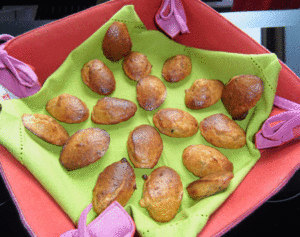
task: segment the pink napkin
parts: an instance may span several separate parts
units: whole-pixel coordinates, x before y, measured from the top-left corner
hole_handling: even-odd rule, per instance
[[[0,85],[3,91],[3,87],[8,91],[14,95],[20,98],[26,97],[34,94],[39,91],[41,87],[38,81],[38,79],[35,73],[29,66],[7,54],[7,53],[4,49],[5,44],[1,44],[0,47]],[[0,35],[0,40],[7,41],[13,38],[12,36],[8,35]]]
[[[168,35],[172,38],[173,38],[181,32],[182,33],[189,33],[189,31],[187,25],[185,12],[182,4],[180,0],[163,0],[160,8],[156,15],[155,20],[159,27]]]
[[[259,149],[274,147],[281,145],[294,139],[300,136],[300,104],[293,102],[278,96],[275,96],[274,105],[282,109],[286,110],[286,111],[268,118],[263,125],[261,130],[256,134],[256,147]]]
[[[118,202],[114,201],[94,220],[86,227],[86,219],[88,214],[92,207],[92,204],[89,204],[85,210],[81,214],[78,224],[78,230],[71,230],[61,235],[60,237],[132,237],[135,232],[135,225],[132,219],[122,206]]]

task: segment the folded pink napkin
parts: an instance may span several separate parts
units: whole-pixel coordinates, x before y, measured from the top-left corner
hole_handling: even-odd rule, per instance
[[[159,27],[168,35],[172,38],[173,38],[181,32],[182,33],[189,33],[185,12],[182,4],[180,0],[163,0],[160,8],[156,15],[155,20]]]
[[[265,121],[263,125],[261,130],[256,134],[256,139],[255,143],[257,148],[260,149],[268,148],[278,146],[290,141],[300,136],[300,104],[293,102],[278,96],[275,96],[274,105],[279,108],[285,110],[285,112],[280,113],[269,118]]]
[[[87,216],[92,207],[92,204],[89,204],[85,210],[81,214],[78,224],[78,229],[69,231],[61,235],[61,237],[132,237],[135,232],[135,225],[132,219],[122,206],[118,202],[114,201],[94,220],[86,227],[86,222]]]
[[[29,96],[34,94],[39,91],[41,87],[38,81],[38,79],[35,73],[29,66],[7,54],[7,53],[4,49],[5,44],[0,44],[0,81],[1,91],[5,90],[7,92],[6,97],[2,98],[5,99],[11,93],[17,97],[21,98]],[[0,35],[0,41],[6,41],[11,40],[13,37],[9,35]],[[9,98],[14,98],[13,96],[9,96]]]

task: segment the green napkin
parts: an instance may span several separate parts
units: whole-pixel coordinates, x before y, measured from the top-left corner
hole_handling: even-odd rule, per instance
[[[97,162],[87,167],[77,170],[68,172],[59,164],[59,158],[62,148],[45,142],[30,132],[22,124],[21,119],[22,113],[36,113],[49,114],[45,109],[47,101],[63,93],[68,93],[76,96],[85,102],[91,112],[98,99],[103,98],[89,89],[83,82],[81,78],[81,68],[87,62],[96,58],[101,60],[113,71],[116,81],[116,89],[110,96],[131,100],[138,105],[136,98],[136,82],[129,79],[122,70],[122,60],[114,63],[104,58],[101,47],[102,40],[109,26],[115,21],[120,21],[126,23],[133,43],[132,51],[137,51],[146,55],[153,66],[151,74],[160,78],[167,87],[167,97],[164,103],[159,109],[168,107],[182,109],[192,114],[199,122],[207,116],[217,113],[223,113],[228,115],[221,101],[210,107],[201,110],[195,111],[186,108],[184,101],[185,89],[189,88],[195,80],[200,78],[217,79],[227,83],[232,77],[242,74],[252,74],[261,78],[264,83],[264,92],[259,102],[249,113],[245,120],[236,122],[247,132],[247,145],[241,149],[231,150],[218,148],[234,165],[234,177],[226,191],[199,201],[195,201],[189,198],[186,188],[188,184],[198,178],[188,171],[182,163],[182,151],[191,144],[203,144],[213,146],[206,142],[199,132],[194,136],[186,138],[172,138],[161,134],[164,144],[164,150],[156,168],[163,165],[171,167],[180,174],[184,188],[184,193],[181,206],[175,218],[167,223],[157,223],[149,215],[145,208],[140,207],[139,202],[142,197],[143,186],[144,182],[142,175],[151,173],[153,169],[135,169],[137,189],[125,207],[126,211],[133,216],[138,231],[144,236],[160,236],[163,230],[171,236],[196,236],[201,230],[210,216],[236,188],[260,157],[260,153],[254,146],[253,137],[263,123],[268,117],[271,110],[275,94],[280,66],[277,58],[274,54],[256,55],[246,55],[202,50],[184,46],[173,41],[160,32],[147,30],[134,10],[132,5],[124,7],[118,12],[103,26],[77,48],[73,50],[62,65],[49,77],[40,91],[36,94],[27,98],[2,102],[3,109],[0,115],[0,141],[39,181],[76,224],[82,211],[92,201],[92,192],[98,176],[106,167],[124,157],[128,158],[127,147],[127,139],[130,131],[139,125],[144,124],[153,125],[152,118],[157,110],[149,112],[139,107],[134,117],[127,121],[114,125],[96,125],[89,119],[81,124],[68,124],[60,122],[71,135],[80,129],[91,127],[98,127],[104,129],[110,134],[111,142],[107,153]],[[165,60],[177,54],[184,54],[190,57],[193,65],[192,72],[186,79],[178,83],[168,83],[162,78],[161,73]],[[88,223],[96,217],[95,211],[91,211],[88,217]]]

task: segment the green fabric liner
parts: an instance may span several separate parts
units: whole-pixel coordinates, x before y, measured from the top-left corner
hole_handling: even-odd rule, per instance
[[[210,107],[195,111],[186,108],[184,101],[185,89],[189,88],[195,80],[200,78],[217,79],[227,83],[232,77],[242,74],[252,74],[261,78],[264,83],[264,92],[256,107],[252,108],[245,120],[236,122],[247,132],[247,145],[240,149],[233,150],[218,148],[234,165],[234,177],[229,186],[225,191],[199,201],[192,200],[185,189],[190,182],[198,179],[186,169],[182,162],[182,151],[188,146],[194,144],[203,144],[212,146],[204,140],[199,131],[196,135],[186,138],[172,138],[161,134],[164,144],[164,149],[161,157],[156,167],[164,165],[174,168],[180,175],[184,186],[184,193],[181,206],[175,218],[167,223],[157,223],[149,215],[145,208],[140,207],[139,201],[142,197],[143,186],[144,182],[142,175],[151,173],[153,169],[135,169],[137,189],[125,207],[126,211],[133,216],[138,231],[144,236],[161,236],[161,231],[165,231],[170,236],[196,236],[205,225],[209,217],[225,200],[235,189],[255,164],[260,157],[260,153],[254,146],[253,137],[270,114],[275,94],[279,72],[281,67],[275,54],[248,55],[209,51],[184,46],[173,41],[160,32],[147,30],[134,10],[134,6],[130,5],[124,7],[118,12],[104,25],[78,47],[72,51],[63,64],[48,78],[40,91],[34,95],[27,98],[1,102],[3,107],[0,117],[0,141],[39,181],[76,224],[82,211],[92,201],[92,192],[98,176],[104,168],[124,157],[128,158],[127,147],[127,139],[130,131],[139,125],[144,124],[153,125],[152,117],[159,109],[169,107],[182,109],[192,114],[199,122],[207,116],[217,113],[223,113],[229,116],[221,101]],[[76,96],[85,102],[91,112],[98,99],[103,97],[91,91],[82,81],[80,72],[83,65],[90,60],[97,58],[101,60],[113,71],[116,81],[116,89],[110,96],[131,100],[138,105],[136,98],[136,82],[129,79],[122,70],[122,60],[114,63],[104,58],[101,47],[102,40],[108,28],[115,21],[120,21],[126,23],[133,43],[132,51],[137,51],[146,55],[153,66],[151,74],[160,78],[167,87],[167,97],[163,105],[155,111],[146,111],[139,107],[134,117],[125,122],[114,125],[96,125],[89,119],[81,124],[68,124],[60,122],[71,135],[82,128],[97,127],[104,129],[110,134],[111,142],[107,153],[97,162],[81,169],[68,172],[59,164],[59,158],[62,148],[45,142],[30,132],[22,125],[21,119],[22,113],[36,113],[49,114],[45,109],[47,101],[63,93],[68,93]],[[191,58],[193,66],[191,74],[184,80],[178,83],[168,83],[161,76],[162,66],[166,59],[177,54],[185,54]],[[88,216],[88,223],[96,217],[95,211],[91,211]]]

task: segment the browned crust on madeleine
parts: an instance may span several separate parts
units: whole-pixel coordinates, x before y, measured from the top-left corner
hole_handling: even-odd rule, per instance
[[[213,105],[218,102],[221,98],[224,85],[221,81],[210,79],[212,80],[204,79],[197,79],[189,89],[185,90],[185,103],[188,108],[195,110],[206,108]]]
[[[123,69],[125,73],[131,80],[138,81],[151,73],[152,67],[151,63],[148,60],[147,56],[139,52],[136,52],[132,51],[124,58],[123,65]]]
[[[110,136],[105,130],[98,128],[89,128],[83,129],[78,131],[71,136],[68,140],[64,146],[60,155],[60,163],[68,170],[73,170],[85,167],[99,160],[105,154],[109,147],[110,141]]]
[[[105,125],[113,124],[117,124],[128,120],[134,116],[137,110],[137,106],[131,101],[125,99],[121,99],[113,97],[105,97],[99,100],[98,100],[96,104],[93,108],[92,114],[91,117],[92,121],[97,124],[107,124]]]
[[[153,168],[157,163],[162,153],[163,149],[163,141],[158,131],[153,127],[149,125],[140,125],[130,132],[127,143],[127,146],[129,157],[135,168]]]
[[[182,157],[183,163],[187,169],[195,175],[201,178],[209,174],[216,173],[222,171],[226,171],[233,172],[233,165],[226,156],[216,149],[202,144],[196,145],[191,145],[184,149]]]
[[[161,80],[157,77],[149,75],[143,78],[138,82],[136,87],[137,95],[137,100],[140,106],[144,109],[148,111],[150,111],[154,110],[158,108],[163,104],[165,100],[167,95],[167,91],[165,86]]]
[[[120,205],[125,206],[131,197],[136,188],[136,177],[133,169],[127,160],[125,158],[108,166],[101,172],[98,178],[95,186],[93,190],[93,195],[92,204],[95,211],[98,214],[102,213],[113,201],[117,201]]]
[[[73,124],[71,123],[80,123],[87,120],[89,116],[89,110],[84,102],[78,98],[72,95],[64,93],[48,101],[46,105],[46,109],[53,117],[62,122]]]
[[[243,147],[246,143],[246,134],[244,130],[234,121],[227,116],[221,113],[215,114],[207,117],[201,121],[199,127],[202,135],[206,141],[217,147],[229,149],[237,149]]]
[[[249,110],[255,106],[260,99],[263,92],[264,88],[262,80],[258,77],[254,75],[238,75],[240,76],[233,77],[226,85],[222,95],[222,101],[226,109],[234,120],[241,120],[245,119],[247,115]]]
[[[162,109],[155,113],[153,117],[153,121],[154,125],[158,128],[160,132],[168,136],[173,137],[188,137],[192,136],[197,133],[198,129],[198,123],[196,119],[190,114],[187,112],[180,109],[170,108],[164,108],[166,109]]]
[[[210,174],[204,177],[189,184],[186,189],[190,197],[196,200],[198,199],[202,199],[209,196],[213,195],[226,189],[233,178],[234,176],[232,172],[223,171],[216,173]]]
[[[113,62],[117,61],[121,59],[125,56],[130,53],[132,47],[132,43],[130,35],[128,31],[128,29],[125,23],[119,22],[118,23],[117,21],[112,23],[110,27],[108,29],[103,39],[102,46],[103,53],[106,58]]]
[[[146,179],[143,189],[143,197],[140,201],[140,206],[147,208],[150,215],[155,221],[162,222],[167,222],[173,219],[176,215],[181,204],[182,199],[183,195],[183,187],[180,176],[178,174],[175,170],[171,168],[166,166],[162,166],[154,170]]]
[[[22,122],[25,127],[34,134],[42,139],[47,142],[55,145],[62,146],[65,144],[69,137],[69,135],[67,131],[54,119],[51,116],[42,114],[23,114],[22,117]]]
[[[116,86],[116,82],[112,71],[101,61],[97,59],[94,59],[85,64],[81,70],[81,76],[84,83],[93,91],[100,95],[109,95],[114,92]]]
[[[190,75],[192,68],[192,62],[190,58],[188,56],[184,55],[176,55],[166,60],[163,66],[162,73],[163,78],[167,81],[170,82],[178,82],[185,79],[186,77]]]

